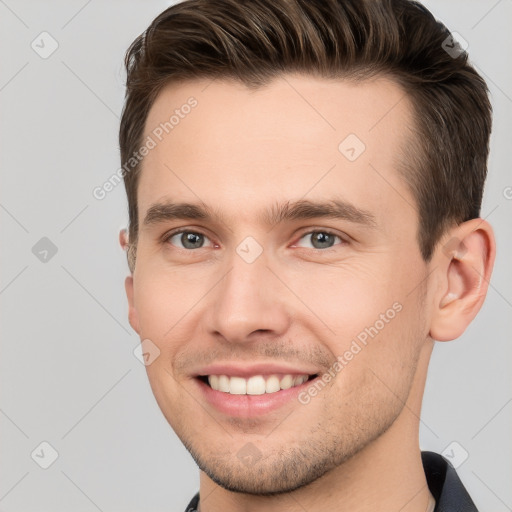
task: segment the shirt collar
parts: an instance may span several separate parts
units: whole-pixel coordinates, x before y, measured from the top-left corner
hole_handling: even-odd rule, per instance
[[[421,457],[428,486],[436,501],[436,506],[433,512],[478,512],[477,508],[465,488],[451,463],[439,454],[429,451],[421,451]]]

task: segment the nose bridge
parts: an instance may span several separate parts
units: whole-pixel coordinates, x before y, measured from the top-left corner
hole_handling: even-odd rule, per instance
[[[270,331],[277,335],[282,334],[288,326],[288,317],[283,300],[283,290],[280,289],[278,281],[266,265],[271,264],[268,255],[260,244],[250,237],[246,237],[235,249],[226,260],[227,272],[217,285],[212,298],[213,302],[208,327],[210,331],[220,333],[226,340],[236,342],[250,341],[249,335],[255,331]]]

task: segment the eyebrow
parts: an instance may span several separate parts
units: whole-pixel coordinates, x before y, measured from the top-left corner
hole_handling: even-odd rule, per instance
[[[270,208],[260,213],[257,219],[264,224],[272,226],[288,221],[318,218],[326,218],[344,220],[370,228],[377,228],[377,222],[375,216],[369,211],[358,207],[344,200],[336,198],[325,201],[298,200],[292,202],[288,201],[280,204],[276,203]],[[172,220],[199,220],[212,221],[216,219],[226,223],[225,217],[219,210],[210,207],[203,202],[198,203],[176,202],[167,201],[153,204],[147,210],[143,223],[147,226],[161,223]]]

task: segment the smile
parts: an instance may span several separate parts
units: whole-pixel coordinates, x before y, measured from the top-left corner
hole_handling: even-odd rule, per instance
[[[298,375],[291,374],[277,375],[276,374],[267,376],[261,375],[254,375],[248,378],[236,376],[218,375],[210,375],[200,377],[203,382],[208,383],[213,390],[234,395],[261,395],[274,393],[302,385],[305,382],[316,377],[317,375],[300,374]]]
[[[251,363],[219,361],[211,365],[195,368],[191,376],[198,392],[199,399],[217,412],[229,417],[246,418],[261,416],[277,411],[283,407],[293,407],[302,406],[298,398],[299,393],[318,379],[321,373],[319,368],[311,365],[264,361]]]

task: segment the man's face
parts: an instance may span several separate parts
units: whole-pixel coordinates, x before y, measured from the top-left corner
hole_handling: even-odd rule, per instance
[[[147,369],[150,384],[163,414],[199,465],[215,481],[229,489],[253,493],[284,492],[308,483],[345,461],[383,434],[402,412],[412,384],[420,352],[428,335],[428,306],[425,302],[427,267],[422,260],[416,238],[418,222],[415,201],[398,174],[396,163],[410,123],[411,107],[401,88],[383,78],[358,84],[288,75],[255,92],[229,81],[192,81],[169,86],[160,93],[147,118],[144,141],[149,134],[157,144],[144,159],[138,191],[139,227],[136,270],[127,284],[131,325],[161,351]],[[207,206],[212,218],[174,218],[166,205],[181,203]],[[292,207],[297,202],[343,204],[339,218]],[[178,110],[172,129],[159,140],[154,131]],[[181,108],[192,95],[198,103],[192,108]]]

